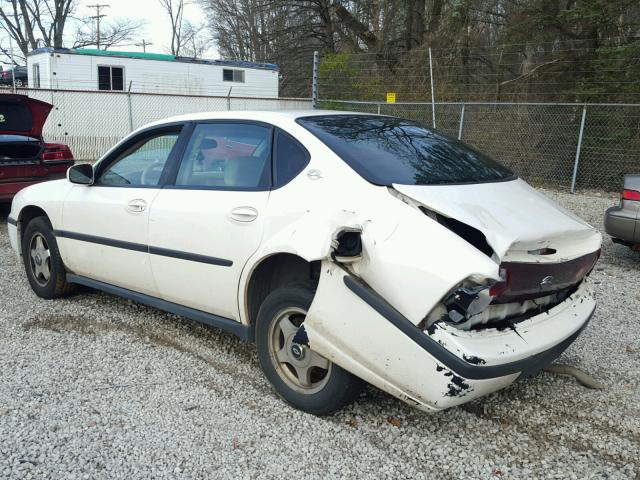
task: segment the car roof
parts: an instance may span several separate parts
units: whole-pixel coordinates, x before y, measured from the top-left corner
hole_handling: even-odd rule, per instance
[[[275,120],[295,120],[303,117],[327,115],[371,115],[366,113],[349,111],[326,110],[311,109],[307,110],[262,110],[222,111],[191,113],[167,118],[148,124],[141,128],[147,128],[166,124],[182,122],[228,119],[233,120],[248,120],[268,122]]]

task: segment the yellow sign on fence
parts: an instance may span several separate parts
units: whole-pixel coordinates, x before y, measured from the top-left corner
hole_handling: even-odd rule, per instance
[[[395,103],[396,101],[396,93],[394,92],[387,92],[386,97],[387,104],[388,103]]]

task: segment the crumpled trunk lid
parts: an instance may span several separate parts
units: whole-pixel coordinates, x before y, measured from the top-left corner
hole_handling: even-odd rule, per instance
[[[554,263],[565,262],[598,251],[600,247],[601,237],[598,231],[579,218],[553,202],[520,179],[510,181],[475,184],[422,186],[393,184],[394,189],[427,209],[475,228],[483,234],[500,262],[543,263]]]

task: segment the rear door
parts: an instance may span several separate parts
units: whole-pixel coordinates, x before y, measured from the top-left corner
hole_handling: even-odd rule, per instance
[[[269,195],[271,176],[270,166],[272,135],[272,127],[263,123],[232,121],[216,121],[196,124],[180,163],[176,165],[172,185],[166,185],[152,202],[149,221],[150,262],[159,293],[165,300],[228,318],[239,320],[237,299],[239,278],[246,261],[259,247],[263,229],[263,216]]]
[[[153,296],[158,296],[149,263],[147,230],[149,217],[149,208],[161,189],[170,158],[179,150],[179,141],[182,125],[174,125],[148,130],[131,139],[96,167],[94,185],[75,185],[64,201],[62,229],[56,233],[67,268],[79,275]]]

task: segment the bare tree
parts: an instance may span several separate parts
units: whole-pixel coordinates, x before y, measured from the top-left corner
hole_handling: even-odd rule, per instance
[[[181,54],[184,56],[196,58],[201,58],[211,44],[211,39],[206,30],[206,24],[195,24],[186,20],[182,29],[183,37],[181,44]]]
[[[75,6],[75,0],[0,0],[0,29],[4,30],[12,39],[21,53],[21,57],[26,58],[28,52],[41,46],[59,48],[63,46],[63,37],[65,28]]]
[[[184,0],[158,0],[160,4],[166,11],[170,19],[171,25],[171,43],[170,52],[174,55],[179,55],[184,38],[183,31]]]
[[[120,18],[101,27],[100,36],[100,48],[106,50],[115,46],[132,44],[144,22],[125,18]],[[82,24],[77,27],[75,37],[73,44],[73,48],[80,48],[90,46],[97,46],[97,34],[95,22],[93,22],[91,18],[83,19]]]

